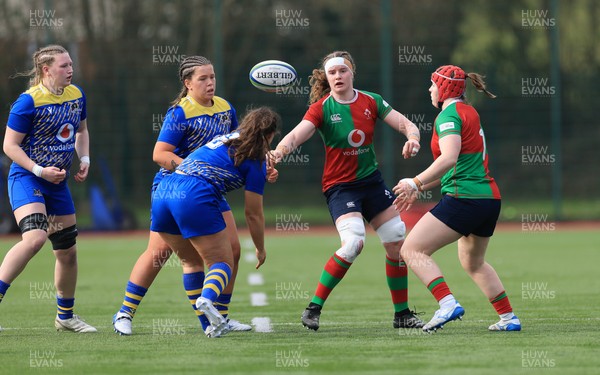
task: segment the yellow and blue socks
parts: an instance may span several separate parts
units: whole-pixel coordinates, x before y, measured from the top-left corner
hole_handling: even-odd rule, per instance
[[[128,282],[123,303],[119,311],[127,314],[133,318],[134,315],[141,301],[147,292],[147,288],[137,285],[129,280]]]
[[[73,318],[73,316],[74,298],[61,298],[57,296],[57,314],[59,319],[64,320]]]
[[[220,262],[212,265],[207,272],[205,277],[201,296],[209,300],[214,303],[227,285],[231,276],[232,269],[226,262]]]
[[[1,280],[0,281],[0,302],[1,302],[4,296],[11,284],[6,283]]]
[[[200,271],[201,272],[189,273],[183,273],[183,284],[188,298],[193,308],[196,315],[199,319],[203,330],[205,331],[210,324],[210,323],[206,317],[201,311],[197,309],[196,304],[196,300],[200,297],[202,293],[205,276],[204,272]]]
[[[228,315],[228,310],[232,295],[233,294],[227,294],[221,293],[218,297],[214,304],[215,307],[224,318],[227,319]]]

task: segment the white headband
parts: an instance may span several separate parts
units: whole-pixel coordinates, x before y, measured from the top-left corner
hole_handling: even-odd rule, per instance
[[[464,81],[467,79],[465,78],[454,78],[448,77],[436,72],[433,73],[436,74],[446,79],[460,81]]]
[[[333,57],[327,61],[324,67],[326,73],[332,66],[342,65],[351,70],[352,70],[346,63],[345,59],[342,57]]]

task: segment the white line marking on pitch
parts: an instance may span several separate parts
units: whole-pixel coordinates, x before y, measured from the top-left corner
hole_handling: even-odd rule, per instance
[[[266,317],[254,317],[251,322],[255,327],[255,332],[273,332],[272,326],[270,318]]]
[[[264,279],[261,273],[250,273],[248,276],[248,284],[252,286],[255,286],[264,285]]]
[[[256,261],[256,257],[254,253],[252,252],[246,252],[244,255],[244,260],[249,263],[255,263]]]
[[[267,300],[267,296],[265,293],[259,292],[254,292],[256,293],[251,293],[250,297],[252,306],[267,306],[268,304]]]

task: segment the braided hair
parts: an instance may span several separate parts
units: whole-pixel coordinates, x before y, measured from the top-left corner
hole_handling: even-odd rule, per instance
[[[173,106],[177,105],[188,93],[188,89],[185,85],[185,80],[190,79],[194,72],[196,67],[201,66],[208,65],[212,65],[211,61],[205,57],[201,56],[186,56],[181,62],[179,66],[179,78],[182,84],[182,88],[176,99],[171,102]]]
[[[52,65],[55,60],[55,55],[66,53],[69,53],[65,48],[59,45],[48,45],[37,50],[32,56],[33,64],[33,68],[29,71],[17,73],[10,78],[23,77],[30,77],[29,86],[32,87],[41,83],[43,78],[43,67]]]

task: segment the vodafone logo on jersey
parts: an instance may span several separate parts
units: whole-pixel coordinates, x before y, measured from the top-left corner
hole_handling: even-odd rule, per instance
[[[74,134],[74,127],[71,123],[67,123],[63,125],[62,125],[58,131],[56,135],[56,138],[60,140],[60,141],[64,143],[68,141],[73,138]]]
[[[362,146],[366,138],[366,137],[365,133],[361,130],[357,129],[355,129],[349,133],[348,138],[348,143],[353,147],[358,147]]]

